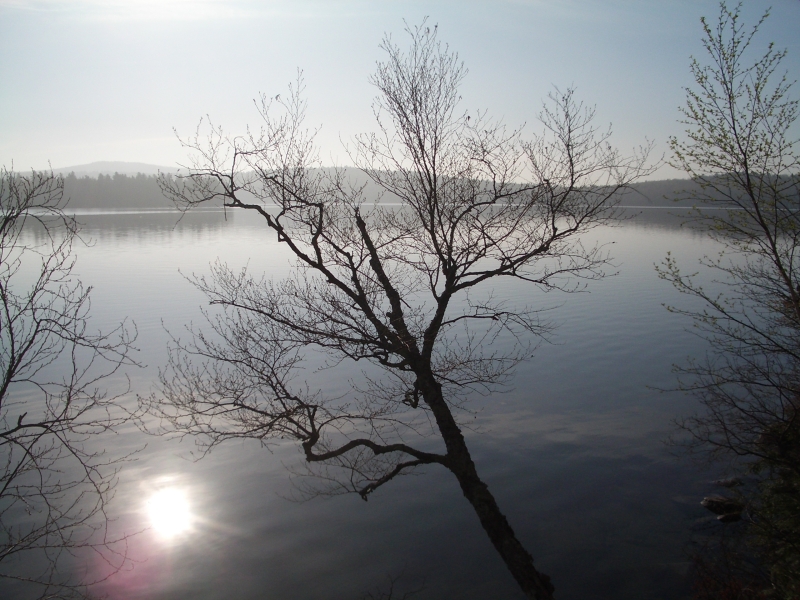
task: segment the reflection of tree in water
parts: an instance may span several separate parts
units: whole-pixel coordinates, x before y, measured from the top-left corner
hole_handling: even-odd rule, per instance
[[[214,209],[190,214],[185,214],[176,210],[162,211],[142,211],[138,210],[116,211],[78,212],[69,216],[76,222],[80,230],[80,239],[90,246],[97,242],[101,242],[111,246],[130,240],[140,244],[163,239],[167,236],[199,237],[220,232],[232,218],[231,214],[226,215],[223,211]],[[37,227],[31,227],[23,232],[23,239],[29,244],[40,245],[49,239],[47,232]]]
[[[370,591],[361,597],[361,600],[407,600],[414,597],[425,589],[425,584],[423,583],[410,589],[408,585],[402,580],[406,579],[405,574],[405,570],[397,575],[390,575],[386,577],[386,583],[372,591]]]

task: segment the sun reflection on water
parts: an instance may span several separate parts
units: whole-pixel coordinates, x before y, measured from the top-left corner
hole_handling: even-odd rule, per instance
[[[171,487],[158,490],[147,500],[146,509],[153,529],[161,538],[172,539],[191,530],[193,522],[193,516],[186,491],[178,488]]]

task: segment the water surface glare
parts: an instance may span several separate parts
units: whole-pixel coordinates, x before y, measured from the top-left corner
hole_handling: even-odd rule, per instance
[[[595,233],[615,257],[616,275],[589,284],[585,294],[542,294],[515,282],[499,284],[495,292],[522,303],[536,302],[559,307],[548,316],[559,326],[552,338],[540,346],[534,359],[519,369],[509,392],[475,400],[474,428],[465,431],[479,471],[540,569],[552,576],[559,599],[680,599],[688,596],[686,577],[692,523],[705,516],[698,502],[709,489],[707,475],[672,457],[661,441],[671,432],[671,419],[697,409],[695,400],[677,393],[663,394],[654,389],[674,386],[671,365],[704,351],[703,342],[683,329],[689,324],[664,309],[663,303],[687,306],[687,300],[658,278],[653,268],[669,251],[691,271],[698,256],[716,250],[708,240],[664,218],[645,216]],[[264,448],[256,441],[229,442],[195,462],[193,442],[144,437],[133,427],[109,441],[108,451],[124,453],[148,444],[121,472],[112,508],[114,532],[133,533],[128,552],[136,565],[109,578],[97,590],[112,599],[358,599],[397,578],[395,590],[424,589],[413,598],[522,598],[450,473],[432,466],[382,488],[365,502],[354,495],[294,502],[291,467],[302,461],[297,447],[287,442]],[[148,366],[128,372],[133,393],[149,394],[166,357],[167,332],[180,337],[189,323],[201,324],[204,298],[185,277],[209,273],[209,263],[220,258],[231,265],[278,277],[290,272],[287,253],[255,218],[210,212],[179,218],[178,213],[81,214],[90,246],[79,248],[77,269],[84,282],[92,286],[92,325],[106,328],[127,315],[139,330],[137,358]],[[328,382],[333,389],[347,390],[347,380]]]

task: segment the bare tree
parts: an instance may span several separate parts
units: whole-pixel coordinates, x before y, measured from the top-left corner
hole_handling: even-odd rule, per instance
[[[424,465],[439,465],[453,473],[490,539],[528,598],[552,598],[551,579],[539,572],[477,471],[461,429],[472,393],[490,394],[509,380],[515,365],[531,356],[535,342],[549,331],[538,307],[516,306],[492,292],[497,280],[519,280],[540,290],[577,290],[589,279],[601,277],[608,258],[603,248],[581,243],[580,234],[613,219],[616,193],[647,171],[647,148],[625,158],[608,144],[610,132],[593,127],[594,111],[575,101],[572,90],[554,92],[540,117],[546,133],[529,141],[481,112],[459,113],[459,87],[467,72],[457,55],[437,40],[437,28],[407,28],[411,45],[405,53],[387,36],[381,46],[386,55],[371,80],[380,93],[373,104],[378,133],[357,137],[348,149],[354,162],[398,207],[370,197],[340,169],[322,169],[312,133],[305,129],[301,77],[285,99],[261,97],[262,130],[229,138],[217,126],[184,142],[194,160],[188,176],[163,185],[167,195],[185,209],[220,198],[226,207],[256,212],[296,260],[292,275],[276,282],[216,263],[210,275],[193,281],[222,312],[209,317],[211,332],[192,331],[190,341],[175,340],[170,367],[163,375],[161,393],[144,400],[170,431],[194,435],[206,451],[229,438],[296,439],[308,465],[335,489],[367,496],[396,477]],[[367,364],[347,397],[332,397],[297,380],[314,352],[329,356],[328,369],[351,363]],[[505,335],[513,349],[492,343]]]
[[[776,51],[772,43],[750,63],[756,48],[758,32],[768,13],[750,30],[740,20],[741,5],[731,11],[722,3],[717,24],[702,20],[708,65],[693,58],[691,68],[696,85],[688,90],[683,122],[687,127],[685,139],[672,138],[673,164],[702,186],[693,221],[723,248],[718,256],[701,258],[701,268],[709,270],[723,288],[720,293],[707,291],[669,256],[658,272],[681,291],[702,301],[702,310],[670,309],[692,318],[697,332],[711,343],[708,355],[678,369],[682,388],[697,393],[706,411],[679,423],[689,437],[688,446],[707,458],[730,460],[739,470],[762,475],[755,494],[738,500],[741,505],[750,504],[751,528],[765,545],[779,547],[783,557],[770,564],[776,584],[782,564],[794,580],[794,595],[800,591],[797,575],[800,564],[800,450],[800,232],[800,167],[796,123],[799,102],[790,95],[793,82],[779,69],[787,51]]]
[[[76,580],[69,572],[75,553],[86,551],[100,555],[117,567],[123,558],[105,533],[105,505],[110,497],[121,458],[92,449],[91,439],[124,422],[129,417],[100,389],[103,380],[132,362],[129,356],[134,331],[124,323],[110,333],[92,333],[89,328],[90,293],[73,274],[75,259],[72,249],[78,231],[76,221],[64,213],[63,181],[49,172],[16,173],[3,168],[0,172],[0,404],[0,577],[39,587],[40,598],[82,596],[86,580]]]

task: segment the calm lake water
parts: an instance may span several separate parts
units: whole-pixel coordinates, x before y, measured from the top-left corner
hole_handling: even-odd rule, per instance
[[[684,330],[690,324],[664,310],[662,303],[688,305],[653,269],[670,250],[688,270],[701,254],[715,252],[712,243],[655,208],[620,227],[593,232],[600,241],[610,243],[618,274],[589,284],[588,293],[538,295],[531,289],[514,283],[496,291],[522,304],[536,301],[559,307],[549,315],[559,326],[551,341],[541,345],[534,359],[519,368],[510,392],[476,400],[476,430],[466,432],[478,469],[540,570],[552,576],[558,599],[685,599],[693,528],[709,514],[698,505],[713,476],[671,455],[664,443],[674,418],[697,410],[694,398],[655,390],[675,385],[670,365],[704,352],[704,343]],[[97,442],[120,454],[147,444],[136,460],[123,467],[112,508],[114,533],[130,533],[147,529],[130,539],[128,553],[135,563],[97,588],[111,599],[239,598],[244,599],[356,599],[385,590],[393,577],[396,593],[422,588],[415,599],[522,597],[449,472],[431,467],[381,488],[366,502],[352,495],[292,502],[293,485],[288,468],[301,463],[300,453],[293,443],[264,448],[254,441],[226,443],[198,462],[192,460],[193,441],[146,437],[133,429]],[[205,274],[217,256],[229,264],[280,277],[289,268],[286,255],[257,219],[245,215],[210,212],[190,214],[141,213],[81,215],[84,236],[95,243],[78,249],[78,274],[92,289],[93,325],[105,328],[127,316],[138,325],[138,357],[147,367],[129,372],[133,394],[149,394],[166,359],[167,330],[179,334],[187,323],[201,324],[204,298],[181,274]],[[150,528],[147,500],[165,487],[181,491],[192,511],[192,525],[185,531],[169,538]],[[89,571],[102,573],[102,564],[89,564]],[[346,388],[347,380],[329,383]]]

